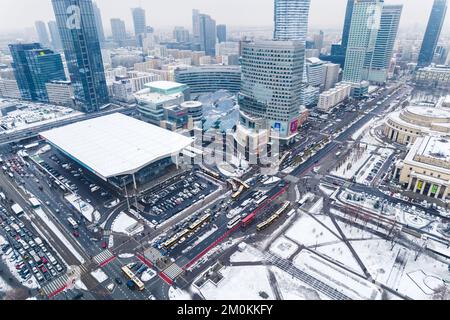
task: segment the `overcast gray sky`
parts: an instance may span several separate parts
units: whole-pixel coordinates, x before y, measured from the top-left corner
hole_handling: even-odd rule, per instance
[[[110,27],[109,18],[120,18],[125,20],[128,27],[131,27],[131,7],[140,6],[146,9],[148,24],[157,28],[176,25],[191,27],[191,9],[196,8],[205,13],[209,14],[219,23],[223,23],[234,26],[271,26],[273,18],[273,0],[96,0],[102,12],[104,26],[108,31]],[[14,30],[34,26],[34,21],[39,20],[48,21],[54,19],[50,0],[0,0],[0,30]],[[347,0],[311,0],[310,27],[315,28],[338,28],[342,27]],[[425,26],[434,0],[385,0],[390,4],[404,4],[404,10],[401,23],[402,27],[414,25]],[[450,18],[447,17],[444,31],[450,29]]]

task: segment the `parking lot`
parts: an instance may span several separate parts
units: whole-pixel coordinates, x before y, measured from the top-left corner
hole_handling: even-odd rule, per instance
[[[144,216],[155,225],[159,224],[174,216],[199,201],[202,201],[208,195],[218,189],[217,186],[211,182],[197,175],[193,171],[179,176],[170,183],[159,189],[143,196],[139,201],[144,208]]]
[[[95,207],[103,207],[108,208],[112,207],[114,203],[117,203],[117,196],[114,191],[110,190],[95,177],[81,167],[55,152],[49,152],[45,154],[41,154],[39,158],[42,160],[40,164],[45,170],[44,174],[47,174],[52,182],[52,187],[56,189],[60,189],[64,192],[72,192],[76,193],[86,200],[87,203],[91,204]]]
[[[62,274],[65,270],[64,263],[61,262],[55,253],[46,242],[46,241],[37,236],[32,227],[27,227],[19,216],[11,214],[6,208],[6,205],[0,205],[0,227],[1,225],[0,235],[3,234],[6,241],[1,247],[1,253],[4,257],[5,263],[13,264],[18,274],[22,281],[29,281],[33,276],[41,286]]]

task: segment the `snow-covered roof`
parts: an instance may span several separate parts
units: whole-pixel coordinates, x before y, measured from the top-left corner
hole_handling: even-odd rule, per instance
[[[63,151],[69,156],[104,179],[117,176],[135,173],[154,162],[178,153],[192,143],[192,139],[119,113],[113,114],[81,122],[58,128],[41,133],[41,136],[48,140],[51,144]]]
[[[171,81],[155,81],[144,85],[150,88],[154,88],[164,90],[169,90],[182,87],[186,85],[179,83]]]

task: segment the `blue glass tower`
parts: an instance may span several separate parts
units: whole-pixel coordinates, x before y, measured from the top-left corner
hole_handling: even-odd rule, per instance
[[[73,87],[76,105],[81,110],[85,112],[93,112],[97,111],[109,101],[103,64],[94,11],[92,0],[52,0],[52,3],[62,42],[68,69]]]
[[[42,48],[39,43],[32,43],[30,44],[14,44],[8,45],[13,58],[13,66],[19,89],[23,99],[45,102],[48,102],[48,98],[45,83],[56,80],[66,80],[61,56],[51,50]]]
[[[423,67],[428,66],[432,63],[437,44],[441,33],[447,9],[447,0],[435,0],[431,12],[419,55],[417,67],[419,68]]]

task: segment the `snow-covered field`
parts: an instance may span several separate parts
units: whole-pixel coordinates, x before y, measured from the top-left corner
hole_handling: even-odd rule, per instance
[[[146,271],[142,273],[141,279],[143,282],[147,282],[154,278],[157,274],[154,270],[150,269],[147,269]]]
[[[329,230],[317,221],[311,217],[307,215],[303,215],[291,226],[285,234],[286,237],[294,241],[298,244],[303,245],[308,247],[311,246],[319,245],[323,243],[333,243],[340,240]],[[331,223],[330,218],[323,216],[317,216],[316,218],[323,223],[330,227]]]
[[[231,255],[230,260],[231,263],[238,262],[257,262],[261,261],[263,257],[258,250],[257,250],[251,246],[247,245],[244,251],[237,251]]]
[[[269,250],[269,251],[278,256],[284,259],[288,259],[289,258],[296,252],[299,247],[297,244],[292,241],[287,239],[284,237],[278,237],[273,243]]]
[[[268,300],[273,300],[275,297],[272,291],[268,276],[268,272],[265,266],[245,266],[243,267],[225,267],[220,271],[224,277],[217,286],[211,282],[207,282],[200,290],[203,296],[208,300],[264,300],[259,294],[263,292],[269,296]]]
[[[366,280],[345,270],[344,269],[329,262],[315,254],[308,251],[302,251],[293,261],[296,266],[300,269],[311,275],[339,291],[351,299],[360,300],[374,300],[381,299],[381,290],[377,286]]]

